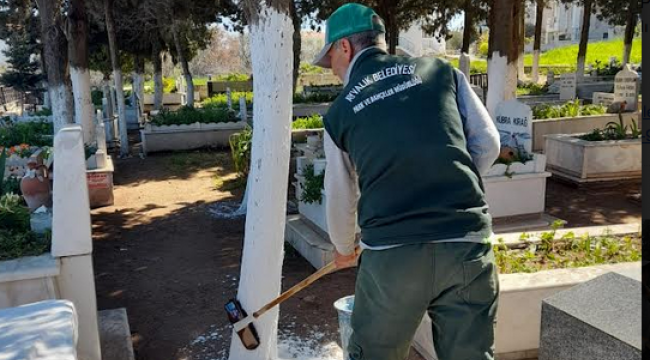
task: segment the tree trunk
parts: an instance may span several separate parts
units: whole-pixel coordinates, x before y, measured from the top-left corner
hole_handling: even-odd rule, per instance
[[[543,16],[545,5],[544,0],[536,0],[536,16],[533,52],[532,79],[533,83],[537,84],[539,81],[539,64],[541,49],[541,43],[543,20]]]
[[[297,14],[296,4],[294,0],[290,0],[290,7],[293,26],[294,31],[293,34],[293,93],[297,92],[296,91],[300,73],[301,45],[302,45],[301,38],[301,29],[302,21],[301,17]]]
[[[95,134],[94,109],[92,102],[90,84],[90,75],[88,67],[87,15],[86,16],[85,0],[71,0],[68,14],[68,18],[66,30],[68,39],[68,48],[70,71],[74,101],[75,117],[75,122],[82,126],[84,141],[85,144],[93,144],[96,140]]]
[[[186,82],[186,91],[187,101],[186,105],[190,107],[194,107],[194,88],[193,83],[192,76],[189,69],[189,65],[187,60],[184,55],[179,33],[177,20],[172,20],[172,32],[173,38],[177,52],[178,60],[181,65]]]
[[[249,23],[255,94],[254,129],[251,159],[251,182],[248,205],[238,298],[245,309],[252,312],[280,294],[284,236],[291,132],[292,96],[291,92],[293,61],[291,56],[293,27],[289,11],[289,0],[278,0],[271,2],[261,2],[246,0],[244,5]],[[229,359],[234,360],[266,360],[277,359],[277,327],[279,312],[277,307],[254,322],[260,338],[260,347],[251,351],[244,348],[237,334],[233,334]]]
[[[495,30],[495,2],[497,0],[488,0],[488,18],[487,20],[489,32],[488,35],[488,60],[491,58],[492,54],[494,50],[494,38],[493,34]],[[488,67],[491,62],[488,61]]]
[[[513,98],[516,91],[516,81],[517,67],[518,47],[518,43],[512,43],[519,37],[513,35],[518,33],[517,28],[513,22],[515,6],[512,2],[517,2],[520,0],[494,0],[492,11],[493,20],[492,24],[494,25],[490,33],[490,38],[493,42],[493,49],[488,64],[488,82],[489,86],[486,105],[490,114],[494,117],[497,105],[503,101]]]
[[[69,89],[66,85],[67,69],[67,44],[65,35],[63,31],[62,19],[60,13],[61,1],[43,0],[37,0],[41,25],[41,39],[47,72],[48,91],[51,103],[51,108],[53,115],[54,129],[55,135],[63,126],[74,122],[73,113],[69,106],[72,101],[72,95]]]
[[[628,9],[625,32],[624,41],[624,50],[622,64],[624,66],[630,62],[631,53],[634,35],[638,19],[638,0],[630,0]]]
[[[584,0],[583,15],[581,34],[577,63],[577,70],[576,72],[578,81],[582,80],[584,77],[586,56],[589,37],[590,22],[592,13],[593,0]]]
[[[518,42],[516,42],[518,47],[517,60],[517,78],[519,81],[523,81],[525,77],[524,57],[525,49],[525,2],[521,1],[517,1],[515,11],[517,15],[517,27],[518,25],[517,36]]]
[[[471,43],[471,37],[472,35],[474,22],[472,9],[471,0],[466,0],[464,22],[463,41],[461,51],[461,55],[459,63],[460,70],[468,77],[470,76],[470,65],[469,50]]]
[[[163,91],[164,83],[163,85],[162,66],[162,55],[159,43],[154,45],[152,56],[152,60],[154,67],[154,110],[161,110],[163,103]]]
[[[120,156],[127,156],[130,151],[128,141],[126,111],[123,88],[123,84],[121,68],[118,57],[118,52],[113,13],[113,6],[114,0],[104,0],[104,4],[106,28],[108,35],[110,56],[113,69],[113,73],[117,100],[119,137],[120,141]]]
[[[144,56],[138,55],[135,57],[134,82],[133,87],[134,101],[135,99],[134,105],[137,105],[137,110],[138,122],[144,111],[144,85],[145,61]]]

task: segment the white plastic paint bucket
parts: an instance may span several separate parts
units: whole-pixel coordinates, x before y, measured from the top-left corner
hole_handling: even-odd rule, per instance
[[[341,345],[343,352],[343,359],[347,360],[349,358],[347,349],[350,337],[352,333],[351,320],[352,311],[354,306],[354,295],[350,296],[344,297],[335,302],[334,306],[338,313],[339,323],[339,329],[341,340]]]

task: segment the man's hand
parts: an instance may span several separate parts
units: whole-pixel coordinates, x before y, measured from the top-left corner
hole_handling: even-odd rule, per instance
[[[358,245],[352,254],[347,255],[343,255],[336,251],[335,252],[335,258],[334,260],[336,264],[338,270],[357,266],[358,257],[361,251],[360,247]]]

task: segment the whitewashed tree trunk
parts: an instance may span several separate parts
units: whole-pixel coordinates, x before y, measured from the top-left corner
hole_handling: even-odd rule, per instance
[[[68,40],[69,67],[74,101],[75,122],[81,126],[83,131],[84,144],[90,144],[94,143],[96,139],[95,135],[94,110],[91,97],[90,78],[88,59],[88,29],[85,0],[70,0],[67,14],[66,29],[66,33]]]
[[[469,54],[463,52],[460,56],[459,65],[460,71],[464,73],[467,78],[469,79],[470,73],[470,58]]]
[[[248,2],[249,12],[255,14],[250,22],[252,60],[256,94],[254,117],[254,132],[251,159],[252,166],[245,234],[238,298],[245,309],[251,313],[280,294],[286,212],[287,181],[291,139],[292,67],[293,63],[292,48],[293,27],[287,0],[271,3],[283,9],[267,6],[266,2]],[[255,322],[260,338],[260,346],[254,351],[244,349],[237,334],[233,334],[229,360],[269,360],[277,358],[277,328],[279,311],[276,307]]]
[[[540,54],[540,50],[534,50],[533,54],[532,75],[532,82],[536,84],[539,82],[539,68]]]
[[[622,64],[624,66],[630,62],[632,48],[632,44],[625,44],[624,46],[624,50]]]
[[[488,90],[486,106],[491,116],[495,117],[495,110],[500,102],[514,98],[516,94],[517,78],[518,55],[519,49],[517,40],[518,28],[512,21],[515,4],[512,2],[520,0],[495,0],[492,9],[495,27],[491,31],[491,38],[493,37],[492,53],[488,61]]]
[[[128,141],[126,110],[123,87],[122,73],[118,55],[117,41],[113,16],[113,0],[104,0],[105,20],[109,43],[109,49],[113,71],[113,75],[115,86],[118,115],[118,124],[120,144],[120,156],[127,156],[130,152]]]
[[[88,69],[77,68],[70,65],[70,72],[72,83],[72,88],[74,100],[75,112],[75,123],[81,125],[83,132],[84,143],[89,144],[93,143],[95,139],[94,110],[91,97],[90,82],[90,74]]]
[[[70,110],[68,105],[71,100],[72,95],[67,87],[63,84],[59,84],[57,85],[50,85],[49,89],[48,89],[51,100],[54,130],[55,134],[59,132],[64,126],[73,122],[74,115]]]
[[[152,61],[154,66],[154,110],[161,110],[163,103],[163,88],[162,61],[162,53],[160,52],[158,46],[154,50]]]
[[[65,36],[62,16],[61,11],[61,1],[45,0],[37,0],[36,3],[38,7],[39,17],[41,28],[41,42],[43,45],[43,56],[47,73],[47,80],[53,118],[54,130],[55,134],[62,129],[65,124],[69,124],[74,122],[72,93],[67,85],[67,67],[68,63],[67,50],[67,41]]]
[[[194,107],[194,89],[192,76],[190,71],[188,62],[183,52],[183,45],[180,40],[179,29],[177,20],[172,20],[172,32],[175,45],[179,62],[181,66],[186,83],[186,92],[187,106]]]

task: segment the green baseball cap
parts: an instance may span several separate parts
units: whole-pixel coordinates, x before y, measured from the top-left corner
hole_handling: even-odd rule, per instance
[[[334,42],[353,34],[368,31],[378,31],[385,34],[385,27],[382,20],[373,9],[357,3],[348,3],[338,8],[327,20],[325,38],[326,43],[324,47],[314,60],[313,64],[322,67],[327,68],[331,67],[330,59],[327,55]]]

